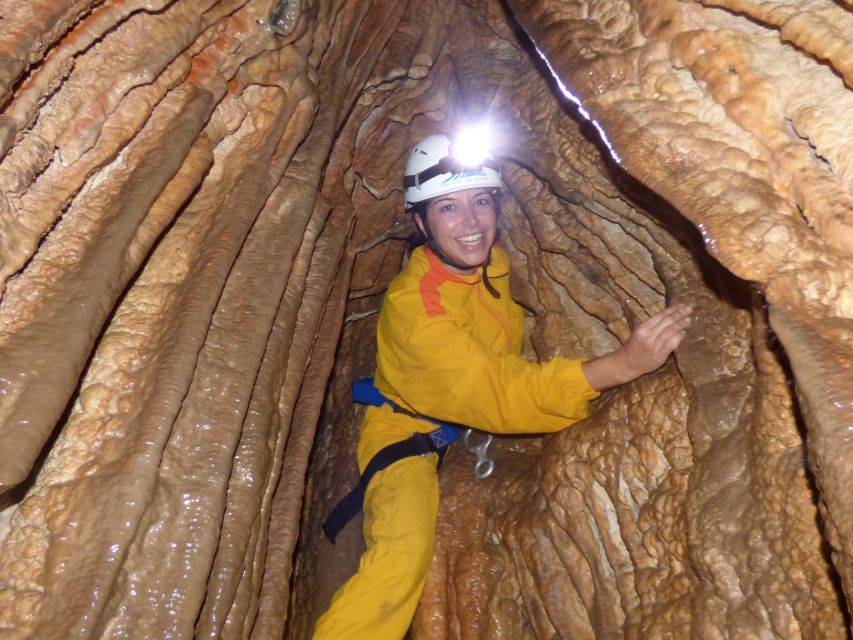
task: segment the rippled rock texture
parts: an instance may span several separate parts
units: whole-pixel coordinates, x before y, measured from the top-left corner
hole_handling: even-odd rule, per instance
[[[528,309],[529,356],[598,355],[615,347],[633,325],[675,299],[695,305],[695,322],[676,358],[657,373],[601,397],[589,420],[553,437],[500,440],[495,477],[477,482],[465,450],[452,451],[441,472],[442,502],[435,562],[411,633],[414,638],[846,638],[853,583],[853,295],[850,284],[853,251],[852,11],[843,1],[790,4],[674,0],[337,2],[318,0],[1,0],[0,13],[0,638],[309,637],[313,622],[357,560],[361,535],[352,523],[333,549],[318,534],[321,518],[355,478],[353,451],[359,417],[346,396],[350,379],[372,371],[372,331],[384,288],[401,265],[410,233],[397,189],[408,146],[423,135],[487,116],[496,129],[507,188],[500,234],[515,263],[514,295]]]

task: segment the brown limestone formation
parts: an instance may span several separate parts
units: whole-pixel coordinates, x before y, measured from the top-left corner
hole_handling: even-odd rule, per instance
[[[410,636],[417,638],[847,638],[853,590],[853,466],[848,460],[853,402],[853,219],[848,114],[853,104],[849,3],[653,2],[649,0],[346,2],[328,0],[1,0],[0,10],[0,638],[306,638],[337,587],[354,570],[362,544],[357,521],[330,547],[319,523],[355,478],[354,452],[360,413],[347,397],[350,380],[373,372],[375,315],[415,231],[401,210],[399,183],[408,147],[420,137],[486,115],[493,125],[506,183],[500,236],[514,263],[513,295],[527,309],[527,357],[595,356],[616,348],[635,324],[674,300],[693,303],[695,322],[677,356],[658,372],[603,395],[588,420],[554,436],[499,439],[494,478],[476,481],[465,449],[453,449],[441,471],[442,503],[434,562]]]
[[[544,457],[532,441],[507,441],[498,459],[499,477],[481,484],[473,480],[465,453],[452,457],[444,474],[438,549],[414,630],[414,637],[846,637],[847,607],[835,571],[844,572],[843,535],[822,528],[815,504],[816,496],[803,438],[828,428],[842,437],[850,402],[846,280],[850,265],[844,225],[827,228],[809,213],[795,227],[766,207],[760,217],[732,218],[763,198],[784,211],[783,197],[812,198],[821,180],[838,181],[814,166],[795,193],[783,187],[797,169],[786,159],[762,167],[768,155],[758,147],[749,165],[724,148],[749,134],[736,128],[773,116],[771,106],[753,105],[729,119],[711,95],[698,95],[677,105],[717,119],[716,130],[695,125],[698,141],[675,127],[691,123],[676,110],[642,95],[642,81],[619,111],[602,107],[597,117],[633,118],[605,127],[627,169],[672,200],[698,225],[703,237],[690,232],[664,202],[651,197],[616,168],[594,126],[583,124],[581,131],[550,101],[536,99],[548,91],[497,11],[481,8],[467,20],[451,20],[451,54],[461,92],[514,119],[507,127],[517,146],[506,153],[528,171],[504,169],[511,198],[505,203],[504,240],[516,260],[516,297],[532,311],[531,346],[538,356],[603,353],[627,334],[629,325],[655,311],[665,298],[693,302],[697,321],[673,368],[611,394],[590,422],[553,438]],[[792,373],[767,323],[763,290],[778,291],[802,313],[831,318],[823,343],[837,347],[832,362],[813,383],[830,381],[831,397],[819,404],[836,422],[804,423],[785,379]],[[613,81],[615,98],[631,89],[629,71],[591,47],[562,69],[578,86],[603,78]],[[585,47],[581,33],[597,25],[561,19],[556,4],[546,14],[556,53]],[[625,9],[623,41],[600,44],[607,55],[638,56],[639,32]],[[672,64],[661,64],[662,47],[651,45],[644,63],[661,76],[659,90],[686,79]],[[797,135],[784,157],[822,153]],[[601,10],[607,29],[619,25],[606,5],[578,6],[579,14]],[[757,283],[755,287],[727,273],[705,255],[701,240],[725,266]],[[834,486],[846,463],[842,454],[824,480]],[[727,202],[704,171],[724,175],[716,183],[734,190]],[[312,586],[324,567],[321,560],[302,570]],[[515,7],[520,24],[529,28],[530,6]],[[505,74],[481,64],[490,57],[501,59]],[[595,140],[609,167],[605,169],[584,136]],[[580,62],[584,54],[604,69],[585,70]],[[368,311],[361,299],[351,307],[352,318]],[[846,518],[840,502],[827,520]],[[741,166],[758,173],[749,179],[736,174]],[[749,245],[758,230],[765,234],[760,245]],[[636,123],[649,111],[648,131]],[[830,559],[824,550],[827,540],[837,551]],[[633,150],[653,133],[660,139]],[[648,176],[666,170],[662,184]],[[341,412],[338,391],[331,416]],[[705,187],[717,200],[702,202]],[[830,498],[822,503],[822,513],[831,513]],[[680,188],[686,195],[681,203],[672,194]],[[371,366],[359,365],[355,373],[368,374]],[[360,339],[367,349],[370,327]],[[809,302],[818,293],[823,307]],[[596,86],[595,100],[608,87]]]

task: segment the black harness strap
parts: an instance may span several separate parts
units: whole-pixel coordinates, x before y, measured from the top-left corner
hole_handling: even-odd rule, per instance
[[[439,454],[439,465],[450,444],[439,447],[428,434],[415,432],[408,439],[388,445],[375,454],[361,475],[357,484],[337,505],[322,525],[323,531],[332,544],[342,529],[362,508],[366,488],[374,475],[397,461],[410,456],[423,456],[433,453]]]
[[[365,492],[372,477],[395,462],[404,458],[414,456],[424,456],[434,453],[438,454],[440,465],[447,450],[465,428],[461,425],[440,421],[408,411],[386,397],[375,387],[372,377],[353,381],[353,398],[356,402],[378,407],[387,405],[396,413],[401,413],[413,418],[431,423],[438,428],[427,433],[415,432],[405,440],[388,445],[375,454],[366,467],[355,487],[341,499],[322,525],[322,529],[330,541],[334,544],[336,537],[343,528],[362,508]]]
[[[446,156],[436,164],[415,175],[404,175],[404,188],[412,188],[424,183],[439,175],[446,173],[457,174],[462,174],[468,171],[472,172],[477,171],[481,171],[483,167],[488,167],[499,172],[499,167],[496,161],[491,159],[487,159],[475,166],[467,167],[461,164],[451,156]]]

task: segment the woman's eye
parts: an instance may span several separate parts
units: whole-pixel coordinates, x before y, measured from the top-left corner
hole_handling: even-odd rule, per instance
[[[440,211],[443,212],[449,212],[453,210],[453,206],[451,205],[445,205],[441,207]]]

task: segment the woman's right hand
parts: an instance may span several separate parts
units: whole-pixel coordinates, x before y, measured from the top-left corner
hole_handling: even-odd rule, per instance
[[[594,389],[601,391],[633,380],[662,366],[669,356],[681,343],[691,322],[692,306],[685,304],[677,304],[667,308],[644,321],[634,329],[625,344],[617,350],[605,356],[583,363],[582,367],[587,380]]]

